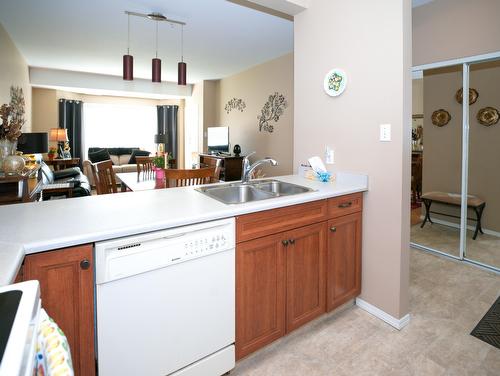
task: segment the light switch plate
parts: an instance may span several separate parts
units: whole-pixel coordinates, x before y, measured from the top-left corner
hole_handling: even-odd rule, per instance
[[[325,152],[325,160],[326,164],[333,164],[335,163],[334,158],[334,150],[327,146]]]
[[[380,127],[380,141],[386,142],[391,141],[391,124],[381,124]]]

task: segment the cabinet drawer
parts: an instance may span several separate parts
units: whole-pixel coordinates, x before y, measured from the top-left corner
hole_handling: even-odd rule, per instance
[[[245,241],[269,235],[326,220],[327,216],[327,206],[326,199],[312,202],[259,212],[236,217],[236,234],[237,242]]]
[[[346,195],[328,199],[328,218],[334,218],[350,214],[357,212],[362,211],[362,193],[356,193],[354,194]]]

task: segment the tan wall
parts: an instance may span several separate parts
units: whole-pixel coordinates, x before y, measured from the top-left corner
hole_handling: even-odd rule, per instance
[[[500,12],[500,0],[437,0],[413,9],[413,65],[418,65],[493,52],[500,51],[500,23],[498,19]]]
[[[424,96],[423,89],[423,79],[416,79],[412,80],[412,113],[415,114],[422,114],[424,113],[423,96]]]
[[[216,119],[214,125],[229,126],[229,130],[231,149],[236,143],[241,146],[243,155],[256,150],[253,160],[269,157],[275,158],[280,164],[275,167],[263,166],[262,168],[266,176],[273,176],[291,174],[293,170],[293,116],[294,110],[293,87],[293,54],[288,54],[240,73],[220,80],[217,87],[216,112]],[[283,114],[275,125],[273,133],[259,131],[259,122],[257,118],[269,96],[277,91],[286,97],[288,105]],[[245,100],[246,107],[243,112],[234,109],[228,115],[224,109],[227,102],[234,97]]]
[[[33,88],[33,130],[39,132],[48,132],[50,128],[58,127],[58,100],[62,98],[67,99],[78,100],[89,103],[102,103],[119,104],[142,105],[149,105],[153,106],[160,105],[179,105],[178,122],[178,128],[179,157],[178,166],[184,167],[184,99],[178,99],[162,100],[139,98],[104,96],[90,95],[43,88]]]
[[[462,85],[461,65],[455,69],[450,68],[438,70],[425,74],[424,105],[424,143],[423,192],[438,191],[459,193],[461,189],[461,163],[462,155],[461,151],[462,133],[462,107],[454,98],[456,92]],[[491,106],[500,110],[500,63],[495,68],[485,64],[481,64],[471,67],[470,80],[470,86],[479,92],[478,101],[470,106],[469,190],[469,194],[476,195],[486,201],[486,208],[483,215],[483,227],[489,230],[500,232],[500,197],[498,193],[500,185],[500,176],[498,170],[498,161],[500,161],[500,123],[489,127],[484,126],[479,124],[476,118],[477,113],[482,107]],[[440,108],[446,109],[452,117],[450,123],[442,127],[437,127],[432,124],[431,117],[432,112]],[[438,210],[458,215],[458,209],[452,210],[441,206]],[[443,217],[448,221],[455,221],[451,218]]]
[[[25,116],[26,122],[21,130],[24,132],[31,132],[32,105],[31,94],[31,88],[29,82],[29,75],[28,66],[24,58],[19,51],[2,25],[0,23],[0,104],[10,103],[10,86],[20,86],[23,90],[26,105],[25,110]]]
[[[203,150],[206,151],[207,149],[207,128],[213,126],[218,126],[217,110],[218,108],[218,98],[219,80],[204,80],[203,83]]]
[[[336,161],[335,169],[369,174],[369,190],[365,195],[363,222],[362,298],[395,317],[400,318],[408,313],[409,256],[410,142],[411,108],[411,2],[396,0],[375,1],[369,0],[350,1],[330,0],[314,0],[309,8],[295,17],[295,104],[294,139],[294,166],[313,155],[322,155],[327,144],[335,149]],[[323,77],[333,67],[343,68],[350,77],[344,94],[336,98],[328,97],[323,90]],[[379,142],[379,124],[392,123],[392,142]],[[384,14],[382,23],[374,14]]]

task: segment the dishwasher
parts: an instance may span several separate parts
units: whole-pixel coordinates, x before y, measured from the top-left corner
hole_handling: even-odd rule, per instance
[[[97,363],[99,376],[121,375],[174,376],[220,376],[235,367],[235,222],[232,218],[191,225],[97,243],[95,247]]]

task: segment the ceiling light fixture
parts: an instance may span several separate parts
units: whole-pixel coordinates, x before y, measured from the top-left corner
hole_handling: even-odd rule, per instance
[[[178,63],[178,85],[186,85],[187,66],[183,59],[183,28],[186,24],[185,22],[169,19],[162,14],[153,12],[154,13],[144,14],[135,12],[125,11],[128,16],[134,16],[146,18],[156,22],[156,56],[152,60],[152,82],[161,82],[161,59],[158,58],[158,22],[167,22],[171,24],[176,24],[181,26],[181,62]],[[133,80],[133,57],[129,53],[129,48],[127,48],[127,55],[123,55],[123,80]],[[130,23],[129,21],[128,36],[128,47],[130,43]]]
[[[155,58],[152,59],[152,82],[159,83],[161,82],[161,59],[158,58],[158,20],[156,20],[156,51]]]
[[[127,54],[123,56],[123,79],[129,81],[133,80],[133,57],[130,53],[130,15],[128,15],[128,19],[127,21],[128,25],[127,48]]]
[[[184,25],[181,25],[181,60],[178,64],[178,85],[186,85],[187,71],[187,66],[183,59],[183,39],[184,39],[183,35],[183,31]]]

